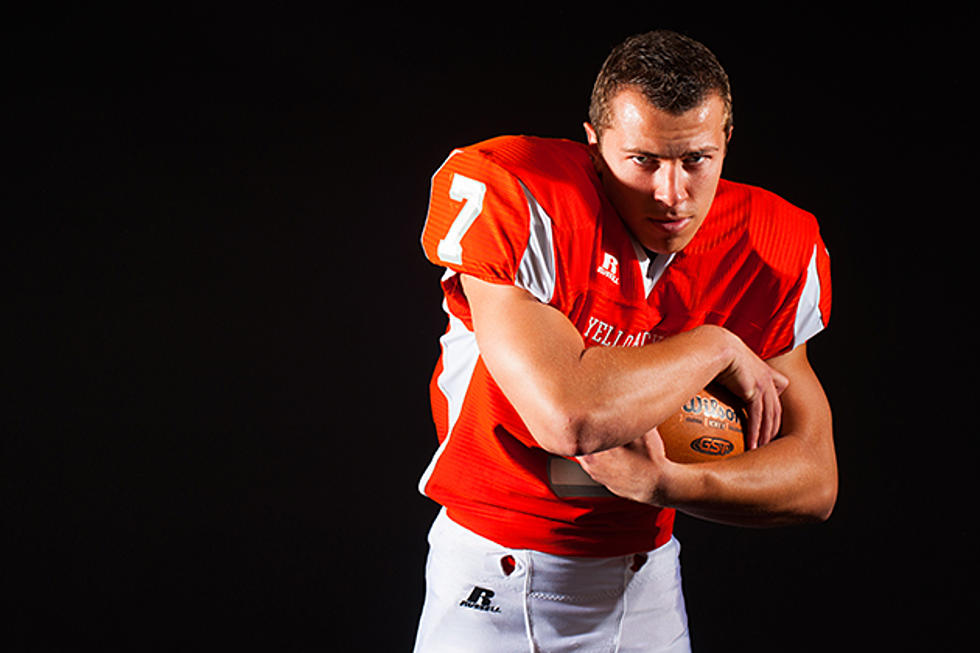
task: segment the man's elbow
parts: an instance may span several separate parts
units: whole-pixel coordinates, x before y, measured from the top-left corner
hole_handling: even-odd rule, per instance
[[[839,477],[836,459],[832,449],[823,460],[820,470],[817,474],[818,481],[815,485],[813,496],[813,505],[812,516],[814,522],[825,522],[831,517],[837,502],[839,486]]]
[[[607,433],[586,414],[570,410],[554,410],[547,419],[539,421],[538,425],[530,427],[532,435],[541,447],[554,455],[571,458],[595,453],[606,448]]]
[[[767,515],[755,523],[764,527],[790,526],[825,523],[831,516],[836,505],[838,485],[836,475],[828,477],[810,481],[796,492],[785,497],[789,500],[762,511]]]
[[[836,474],[831,477],[823,480],[812,488],[807,502],[799,509],[797,514],[800,522],[805,523],[821,523],[829,520],[835,508],[838,492],[838,485]]]
[[[830,518],[835,508],[838,494],[838,484],[836,474],[833,479],[827,482],[819,499],[814,513],[815,521],[824,522]]]

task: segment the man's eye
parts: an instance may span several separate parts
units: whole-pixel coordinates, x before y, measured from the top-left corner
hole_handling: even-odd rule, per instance
[[[650,165],[653,161],[650,157],[643,155],[631,155],[631,160],[638,165],[645,166]]]
[[[701,154],[697,154],[686,157],[684,161],[686,165],[697,165],[706,161],[711,157]]]

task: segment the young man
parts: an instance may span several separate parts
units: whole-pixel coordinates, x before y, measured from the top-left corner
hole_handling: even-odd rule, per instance
[[[829,405],[806,356],[806,341],[826,326],[830,307],[829,261],[814,218],[767,191],[719,179],[732,127],[731,93],[725,72],[705,46],[671,32],[655,32],[630,38],[611,52],[595,84],[585,143],[524,137],[503,137],[454,151],[435,175],[422,243],[429,260],[447,269],[442,281],[449,324],[430,389],[440,445],[419,487],[444,507],[430,532],[426,594],[416,651],[682,651],[690,649],[675,542],[671,532],[675,510],[734,525],[768,525],[826,519],[835,503],[837,482]],[[746,454],[711,463],[683,465],[666,460],[656,427],[703,387],[719,381],[747,403]]]

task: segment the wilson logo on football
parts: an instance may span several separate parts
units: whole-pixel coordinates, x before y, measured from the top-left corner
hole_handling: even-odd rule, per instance
[[[710,455],[724,456],[732,452],[734,448],[734,444],[730,441],[723,438],[711,436],[702,436],[690,442],[691,448],[700,453]]]

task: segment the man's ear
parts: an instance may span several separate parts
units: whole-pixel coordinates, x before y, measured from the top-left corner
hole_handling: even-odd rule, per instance
[[[584,122],[583,125],[586,135],[587,142],[590,146],[597,147],[598,145],[598,136],[596,131],[594,127],[588,122]]]
[[[601,177],[604,165],[599,148],[599,138],[596,129],[588,122],[584,122],[583,127],[585,131],[589,151],[595,167]]]

